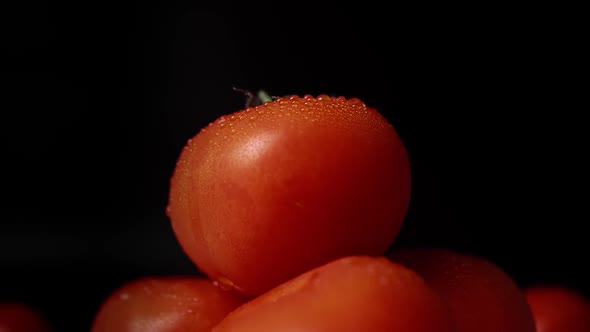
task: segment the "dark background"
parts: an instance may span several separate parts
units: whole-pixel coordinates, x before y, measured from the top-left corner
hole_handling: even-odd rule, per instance
[[[408,149],[413,167],[413,195],[408,218],[395,246],[440,246],[483,255],[509,272],[520,286],[546,282],[563,284],[588,294],[585,250],[587,237],[582,230],[581,195],[575,194],[579,181],[573,156],[584,151],[573,137],[575,121],[566,116],[567,102],[563,80],[556,79],[563,65],[553,45],[552,20],[530,20],[523,16],[489,15],[478,9],[468,15],[440,8],[379,7],[367,1],[347,8],[295,2],[272,4],[221,1],[214,5],[178,2],[134,4],[130,2],[45,2],[40,0],[0,6],[0,151],[1,159],[0,300],[21,300],[39,307],[59,331],[87,331],[97,308],[110,291],[133,278],[150,275],[198,273],[177,244],[164,212],[169,180],[176,158],[187,139],[216,117],[243,107],[243,97],[231,88],[265,89],[274,95],[328,93],[360,98],[383,113],[397,128]]]

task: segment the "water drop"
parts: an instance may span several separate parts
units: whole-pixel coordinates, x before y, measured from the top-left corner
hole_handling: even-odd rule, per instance
[[[356,98],[353,98],[349,99],[349,101],[352,105],[355,108],[360,109],[364,109],[366,106],[360,99]]]
[[[218,280],[213,281],[213,284],[223,290],[235,290],[236,288],[233,282],[230,280],[222,276],[221,276],[216,279]]]

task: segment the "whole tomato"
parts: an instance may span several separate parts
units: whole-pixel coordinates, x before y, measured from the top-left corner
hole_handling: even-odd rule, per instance
[[[281,98],[222,117],[201,131],[187,143],[178,160],[171,181],[168,211],[176,236],[187,254],[202,271],[225,286],[254,297],[308,270],[337,258],[352,255],[383,255],[396,236],[405,217],[410,197],[410,167],[407,152],[395,129],[381,114],[358,99],[321,95],[316,98],[311,96]]]

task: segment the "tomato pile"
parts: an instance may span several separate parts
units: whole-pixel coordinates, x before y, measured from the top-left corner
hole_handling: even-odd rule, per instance
[[[377,111],[356,98],[306,95],[274,98],[217,119],[188,141],[180,155],[170,181],[169,204],[166,211],[177,239],[187,255],[207,278],[144,278],[122,286],[105,301],[96,316],[91,332],[162,331],[319,331],[492,332],[535,332],[542,301],[526,295],[504,271],[484,258],[437,248],[410,248],[387,253],[406,217],[411,191],[411,167],[405,147],[393,126]],[[542,332],[579,331],[556,323]],[[578,309],[569,320],[589,315],[589,309],[571,304]],[[538,319],[551,322],[558,320],[543,312]]]
[[[219,118],[190,139],[180,155],[171,179],[167,213],[176,236],[185,253],[206,277],[145,277],[121,286],[104,301],[92,324],[92,332],[251,331],[318,331],[493,332],[590,332],[590,304],[580,295],[566,289],[540,286],[523,290],[500,268],[484,258],[440,248],[409,248],[388,252],[405,219],[410,199],[411,180],[410,163],[405,147],[393,126],[377,111],[356,98],[305,95],[275,98]]]

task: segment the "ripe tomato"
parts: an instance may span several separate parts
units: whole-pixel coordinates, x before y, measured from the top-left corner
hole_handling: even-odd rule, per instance
[[[535,332],[535,328],[532,314],[520,289],[510,276],[491,262],[482,258],[441,249],[405,249],[390,254],[392,259],[418,272],[451,306],[456,326],[456,332]]]
[[[247,300],[235,293],[222,290],[214,285],[210,280],[185,277],[151,277],[138,279],[122,286],[111,294],[101,306],[95,317],[91,331],[96,332],[207,332],[231,311]]]
[[[538,332],[586,332],[590,331],[590,301],[579,293],[571,289],[561,286],[538,285],[525,288],[524,292],[527,300],[531,308]]]
[[[374,109],[366,106],[358,99],[332,98],[325,96],[282,98],[220,118],[191,139],[181,153],[172,177],[167,212],[178,240],[192,261],[209,277],[249,295],[257,295],[305,271],[337,258],[350,255],[383,255],[396,236],[405,217],[410,197],[410,168],[407,153],[393,126]]]
[[[49,323],[41,314],[38,310],[24,303],[9,302],[0,303],[0,331],[5,332],[48,332],[52,330]]]
[[[371,332],[403,331],[408,332],[452,332],[452,323],[449,308],[435,292],[414,272],[383,257],[351,256],[338,259],[316,268],[294,278],[247,303],[231,313],[214,328],[213,332],[240,331],[273,332],[277,331],[350,332],[366,331]]]

